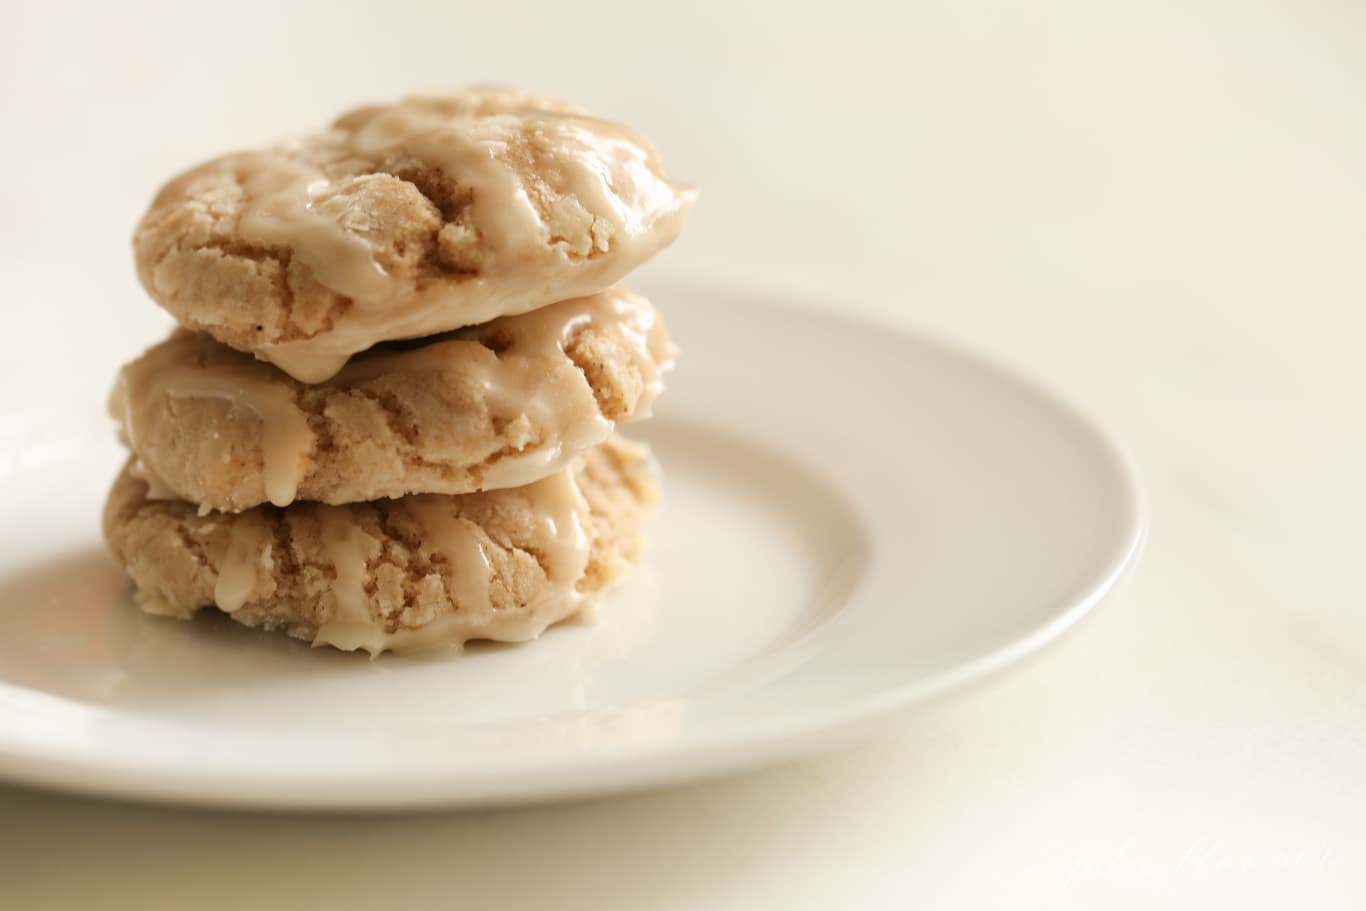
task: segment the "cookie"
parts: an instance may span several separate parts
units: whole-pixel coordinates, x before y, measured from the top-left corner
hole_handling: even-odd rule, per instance
[[[340,506],[300,502],[284,509],[265,505],[239,514],[198,515],[191,503],[151,499],[131,460],[114,484],[104,511],[104,531],[109,550],[134,579],[139,605],[148,613],[189,618],[199,609],[213,605],[244,625],[283,630],[291,636],[344,650],[411,651],[458,646],[469,640],[525,641],[581,610],[618,578],[641,551],[640,523],[653,495],[652,461],[644,447],[615,439],[582,453],[569,467],[529,486],[461,496],[426,495]]]
[[[419,493],[459,494],[527,484],[563,468],[575,454],[609,437],[615,425],[647,417],[675,351],[655,310],[645,299],[621,287],[412,344],[391,344],[357,355],[336,377],[310,386],[204,335],[181,330],[122,369],[109,405],[156,496],[188,500],[208,510],[239,512],[267,502],[281,507],[299,499],[338,504]]]
[[[411,98],[349,112],[327,128],[275,146],[220,157],[176,177],[160,191],[134,234],[135,259],[143,286],[184,326],[270,361],[304,382],[319,382],[336,373],[349,356],[384,340],[422,337],[532,309],[609,287],[676,238],[696,192],[667,178],[650,143],[625,127],[592,117],[564,102],[501,88],[482,87]]]

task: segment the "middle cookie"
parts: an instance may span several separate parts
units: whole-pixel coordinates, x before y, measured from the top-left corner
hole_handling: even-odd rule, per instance
[[[353,358],[339,374],[324,383],[308,385],[205,336],[179,331],[122,369],[109,405],[155,496],[188,500],[207,510],[237,512],[268,502],[281,507],[297,499],[339,504],[421,493],[458,494],[529,484],[564,467],[574,455],[609,437],[615,424],[647,417],[676,351],[649,301],[621,287],[417,342],[385,344]]]

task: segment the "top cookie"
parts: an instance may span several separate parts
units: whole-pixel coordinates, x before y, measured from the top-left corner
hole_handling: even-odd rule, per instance
[[[559,101],[501,88],[484,87],[407,98],[397,103],[359,109],[341,116],[330,128],[261,150],[232,154],[195,167],[162,188],[133,235],[138,274],[150,295],[185,325],[270,361],[303,382],[320,382],[335,374],[350,356],[380,341],[429,335],[593,293],[608,287],[676,238],[696,192],[665,177],[655,150],[636,133]]]

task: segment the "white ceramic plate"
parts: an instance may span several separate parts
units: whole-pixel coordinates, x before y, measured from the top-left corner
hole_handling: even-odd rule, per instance
[[[1095,604],[1135,559],[1145,515],[1134,473],[1103,434],[1069,408],[1008,373],[933,343],[728,292],[676,285],[653,289],[685,354],[654,420],[633,430],[654,445],[667,473],[647,560],[600,609],[596,623],[573,622],[523,646],[476,646],[454,659],[379,658],[316,649],[207,615],[190,624],[140,615],[98,541],[98,511],[120,457],[97,404],[110,378],[92,376],[89,412],[55,413],[37,406],[0,413],[0,506],[11,534],[0,558],[0,778],[82,792],[181,803],[268,807],[418,807],[504,803],[632,789],[735,770],[837,742],[898,710],[997,670],[1053,640]]]

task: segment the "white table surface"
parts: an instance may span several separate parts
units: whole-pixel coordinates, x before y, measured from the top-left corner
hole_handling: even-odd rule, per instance
[[[958,341],[1030,372],[1105,420],[1132,447],[1150,487],[1154,525],[1145,560],[1125,588],[1064,644],[1010,677],[889,726],[876,743],[755,774],[638,796],[511,811],[378,817],[251,816],[135,807],[0,788],[0,907],[17,908],[445,907],[586,908],[1360,907],[1366,899],[1366,358],[1366,14],[1352,2],[967,3],[896,12],[903,4],[603,4],[287,3],[244,0],[219,6],[20,4],[0,12],[0,301],[19,320],[0,368],[4,402],[31,394],[33,372],[74,356],[115,367],[130,351],[109,349],[104,336],[153,338],[163,320],[135,287],[126,238],[156,184],[186,162],[315,122],[357,100],[468,80],[505,80],[567,95],[652,135],[672,169],[705,190],[687,233],[658,268],[769,289]],[[48,379],[50,395],[103,396],[63,385]]]

